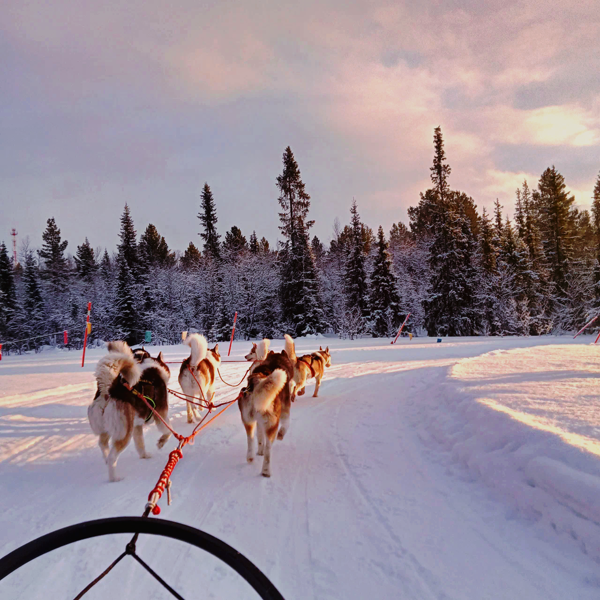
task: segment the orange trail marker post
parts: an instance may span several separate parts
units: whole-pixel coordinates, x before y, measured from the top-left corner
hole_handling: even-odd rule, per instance
[[[395,343],[400,335],[405,325],[409,318],[411,313],[408,313],[397,334],[395,338],[391,343],[392,345],[395,344]]]
[[[235,330],[237,317],[237,310],[235,313],[232,331],[229,348],[228,352],[228,356],[230,355],[232,344],[234,337]]]
[[[85,357],[87,341],[88,334],[91,330],[90,316],[91,310],[91,302],[88,302],[87,315],[85,331],[84,336],[83,350],[82,357],[82,368],[84,365]]]

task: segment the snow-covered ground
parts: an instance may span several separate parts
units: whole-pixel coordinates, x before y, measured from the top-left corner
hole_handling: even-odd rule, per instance
[[[329,341],[333,358],[318,399],[311,398],[312,388],[293,405],[291,430],[284,441],[275,443],[271,479],[260,478],[260,462],[247,465],[245,433],[236,407],[230,409],[186,448],[173,476],[173,506],[162,500],[162,517],[198,527],[230,543],[263,570],[286,598],[529,599],[600,598],[600,410],[595,390],[600,369],[591,339],[543,338],[466,338],[453,340],[401,339],[395,347],[381,340]],[[144,461],[138,459],[132,444],[122,455],[117,468],[125,480],[108,484],[107,471],[87,422],[86,409],[95,389],[93,370],[102,350],[91,350],[82,370],[78,353],[50,352],[19,357],[5,356],[0,365],[0,556],[40,535],[70,524],[102,517],[140,514],[174,442]],[[40,558],[0,582],[0,598],[53,599],[73,597],[121,552],[126,535],[79,542]],[[208,555],[183,544],[148,536],[137,543],[140,555],[186,598],[255,598],[255,593],[233,572]],[[128,558],[85,598],[167,598],[166,593],[137,565]],[[187,433],[183,404],[176,399],[171,408],[175,428]],[[226,364],[222,374],[230,380],[240,379],[244,364]],[[168,360],[182,360],[187,347],[161,347]],[[222,385],[216,389],[219,401],[235,397],[236,391]],[[250,348],[248,343],[235,343],[231,358],[239,358]],[[300,351],[315,349],[319,342],[304,339],[297,344]],[[148,449],[159,437],[153,427],[145,430]],[[175,367],[170,386],[177,388]]]

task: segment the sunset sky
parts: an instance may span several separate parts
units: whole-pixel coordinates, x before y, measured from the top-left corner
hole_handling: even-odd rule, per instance
[[[441,125],[452,170],[451,186],[471,194],[477,205],[490,207],[497,196],[511,212],[515,189],[525,178],[533,188],[543,170],[554,163],[580,206],[588,208],[600,164],[600,7],[598,0],[393,2],[323,0],[246,2],[182,0],[163,1],[2,0],[0,11],[0,240],[8,243],[12,226],[38,247],[47,218],[54,216],[73,253],[86,235],[93,246],[115,247],[123,205],[128,201],[139,234],[152,221],[174,249],[184,250],[190,240],[200,246],[198,214],[200,189],[207,180],[216,199],[220,233],[237,224],[248,237],[252,230],[274,242],[278,235],[276,178],[285,146],[291,145],[312,201],[313,233],[329,242],[335,216],[346,224],[353,196],[363,220],[373,227],[407,219],[406,210],[428,186],[434,126]]]

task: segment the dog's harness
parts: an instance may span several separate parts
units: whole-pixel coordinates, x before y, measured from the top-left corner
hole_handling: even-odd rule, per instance
[[[133,394],[146,400],[149,405],[151,409],[147,417],[145,418],[144,423],[146,424],[153,418],[154,412],[156,408],[156,404],[153,398],[140,392],[133,387],[130,387],[121,374],[119,374],[120,382]],[[154,384],[147,380],[140,379],[138,382],[154,388]]]
[[[312,365],[312,361],[313,359],[311,355],[311,358],[310,363],[305,360],[302,358],[298,359],[297,362],[302,362],[308,366],[311,372],[311,377],[315,377],[315,371]]]

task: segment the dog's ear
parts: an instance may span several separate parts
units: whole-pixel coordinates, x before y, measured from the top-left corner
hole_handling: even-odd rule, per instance
[[[217,343],[214,348],[214,352],[218,353],[219,348],[219,344]]]
[[[157,361],[158,360],[161,362],[163,362],[163,357],[162,350],[157,357]]]
[[[286,351],[284,350],[282,350],[281,353],[283,356],[288,357],[288,355]],[[270,355],[272,351],[268,354]]]
[[[327,345],[325,352],[329,354],[329,349]]]
[[[323,350],[321,345],[320,347],[320,351],[322,351]]]

